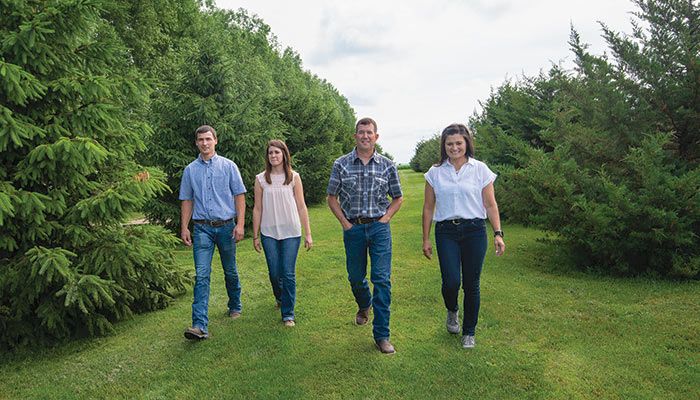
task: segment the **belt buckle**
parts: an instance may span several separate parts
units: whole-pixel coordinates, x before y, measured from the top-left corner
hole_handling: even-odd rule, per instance
[[[459,225],[461,224],[461,220],[459,219],[455,219],[451,220],[452,224],[455,225]]]

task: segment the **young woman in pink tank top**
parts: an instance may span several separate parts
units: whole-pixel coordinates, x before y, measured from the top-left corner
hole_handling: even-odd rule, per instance
[[[305,203],[302,183],[299,174],[292,170],[289,151],[285,143],[279,140],[271,140],[268,144],[266,155],[266,169],[256,176],[254,187],[253,232],[253,243],[255,250],[259,253],[264,250],[269,272],[269,276],[276,304],[280,308],[284,325],[290,327],[295,325],[295,316],[294,312],[296,293],[295,266],[301,240],[302,226],[304,230],[304,246],[308,251],[313,245],[307,208]]]

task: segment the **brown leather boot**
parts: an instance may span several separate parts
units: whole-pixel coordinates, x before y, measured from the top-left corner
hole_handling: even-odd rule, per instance
[[[395,349],[393,345],[390,343],[388,339],[383,339],[385,340],[380,340],[375,343],[377,347],[382,353],[387,354],[391,354],[395,353]]]
[[[366,309],[361,309],[357,311],[355,322],[358,325],[366,325],[369,319],[369,312],[370,308],[369,307]]]

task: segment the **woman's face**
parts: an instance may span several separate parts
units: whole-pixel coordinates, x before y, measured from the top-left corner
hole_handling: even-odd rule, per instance
[[[466,150],[467,146],[465,138],[460,134],[454,134],[446,137],[445,144],[445,150],[450,160],[457,160],[461,158],[466,156]]]
[[[284,160],[284,156],[282,150],[276,147],[272,146],[271,145],[268,149],[268,158],[270,163],[272,167],[276,167],[282,164]]]

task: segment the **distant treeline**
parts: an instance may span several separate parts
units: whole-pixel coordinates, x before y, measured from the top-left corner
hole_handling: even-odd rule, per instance
[[[509,220],[533,225],[552,233],[552,240],[563,248],[580,268],[615,274],[698,278],[700,270],[700,9],[697,2],[686,0],[635,1],[638,8],[632,34],[617,33],[602,24],[603,34],[609,48],[609,55],[597,56],[590,53],[573,27],[569,43],[575,58],[575,69],[569,72],[555,65],[546,73],[503,84],[482,104],[483,111],[471,119],[470,124],[475,132],[476,158],[486,161],[499,175],[496,186],[501,211]],[[415,171],[425,171],[439,159],[439,135],[418,143],[410,165]]]

